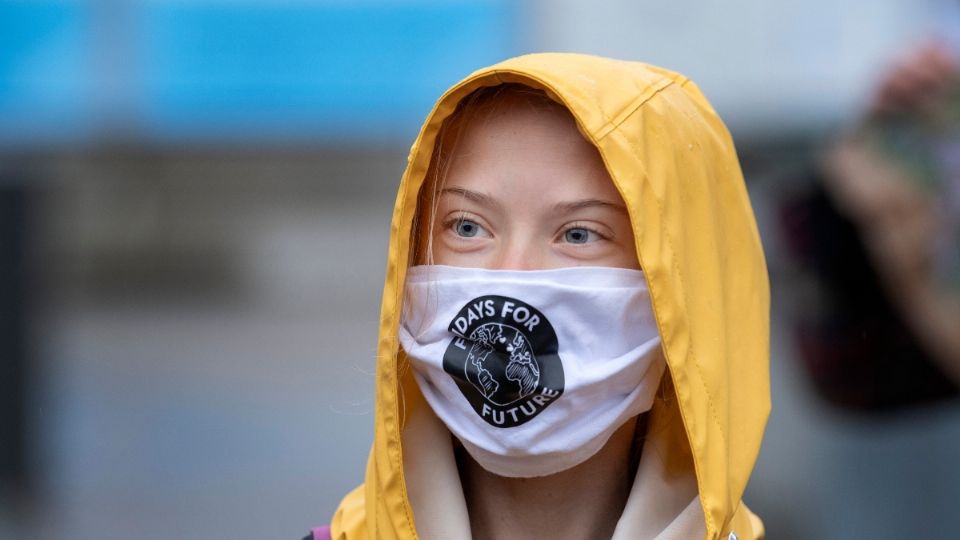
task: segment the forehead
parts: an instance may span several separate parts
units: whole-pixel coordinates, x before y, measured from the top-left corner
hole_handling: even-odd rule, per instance
[[[455,183],[464,188],[507,193],[533,192],[543,198],[549,198],[590,195],[619,198],[598,151],[580,132],[572,115],[562,106],[551,101],[546,96],[519,92],[505,92],[468,107],[456,120],[451,139],[442,141],[441,153],[447,165],[441,184]]]

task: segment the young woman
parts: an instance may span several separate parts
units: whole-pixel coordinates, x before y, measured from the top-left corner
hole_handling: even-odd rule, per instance
[[[441,97],[413,146],[394,210],[380,330],[374,440],[364,484],[345,498],[328,529],[314,531],[314,538],[476,538],[754,539],[763,537],[762,523],[740,501],[760,446],[768,411],[768,281],[760,242],[730,135],[693,83],[678,74],[648,65],[580,55],[540,54],[515,58],[472,74]]]

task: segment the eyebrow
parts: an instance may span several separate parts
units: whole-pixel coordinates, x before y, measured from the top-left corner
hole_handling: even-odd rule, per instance
[[[441,190],[440,195],[452,195],[459,196],[472,202],[491,208],[497,209],[501,208],[501,204],[487,194],[482,193],[458,187],[448,187]]]
[[[571,213],[578,210],[595,207],[607,208],[612,209],[628,216],[628,211],[624,205],[600,199],[584,199],[574,201],[557,203],[553,208],[554,211],[560,213]]]
[[[624,205],[600,199],[591,198],[587,199],[556,203],[551,210],[557,213],[569,213],[588,208],[598,207],[611,209],[628,216],[628,211]],[[441,190],[440,195],[454,195],[462,197],[478,204],[492,208],[501,208],[500,203],[490,196],[486,194],[458,187],[448,187]]]

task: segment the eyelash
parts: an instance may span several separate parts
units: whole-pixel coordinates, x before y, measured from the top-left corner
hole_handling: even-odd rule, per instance
[[[454,229],[456,225],[462,222],[467,221],[474,223],[482,229],[487,230],[485,226],[480,223],[480,221],[465,213],[461,213],[442,221],[442,229],[456,232]],[[464,237],[457,235],[460,238],[470,238],[468,237]]]
[[[562,238],[570,231],[574,229],[582,229],[594,234],[602,240],[609,240],[610,236],[600,231],[596,228],[580,222],[575,222],[564,227],[558,232],[557,238]]]

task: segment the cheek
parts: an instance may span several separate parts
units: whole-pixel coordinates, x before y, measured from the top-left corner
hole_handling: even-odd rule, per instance
[[[616,252],[612,254],[610,266],[632,269],[641,270],[637,253],[637,248],[631,222],[626,217],[614,224],[616,236],[615,247],[616,245]]]
[[[634,238],[632,234],[628,234],[624,241],[618,244],[616,253],[612,255],[610,266],[632,269],[641,270]]]
[[[474,257],[464,255],[441,248],[436,250],[434,257],[434,263],[440,265],[464,267],[476,267],[477,265],[473,263]]]
[[[447,247],[444,238],[442,238],[442,233],[437,233],[433,235],[432,250],[432,260],[433,264],[443,265],[456,266],[455,262],[457,253]]]
[[[637,257],[632,250],[632,246],[625,246],[611,243],[610,244],[584,248],[571,248],[555,247],[552,251],[549,266],[554,268],[576,266],[592,266],[635,269],[640,269]]]
[[[641,270],[640,264],[633,245],[631,244],[624,249],[619,255],[615,263],[610,266],[630,269]]]
[[[459,267],[476,268],[493,268],[492,258],[495,256],[488,251],[478,252],[461,252],[451,249],[443,244],[442,238],[434,241],[433,252],[433,264]]]
[[[434,260],[436,264],[459,267],[480,268],[491,268],[492,261],[496,258],[498,243],[491,240],[483,240],[476,242],[465,242],[454,235],[449,231],[443,231],[434,238]]]

